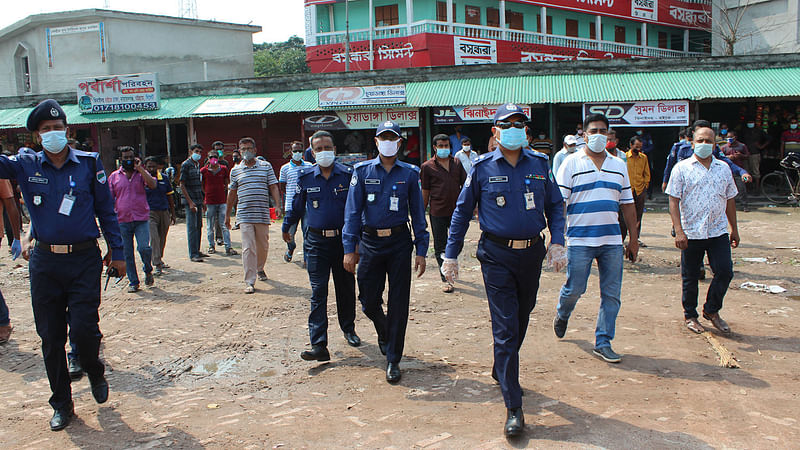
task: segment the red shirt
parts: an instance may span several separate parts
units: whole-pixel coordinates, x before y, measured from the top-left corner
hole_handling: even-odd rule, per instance
[[[219,170],[214,174],[208,166],[202,167],[200,171],[202,180],[202,184],[205,195],[204,204],[211,205],[224,204],[227,200],[227,189],[229,173],[225,166],[220,165]]]
[[[791,129],[783,132],[781,138],[782,142],[800,142],[800,129],[792,130]]]

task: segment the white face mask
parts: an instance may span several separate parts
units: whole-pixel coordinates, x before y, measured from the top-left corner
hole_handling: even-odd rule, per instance
[[[315,160],[320,166],[325,168],[329,167],[334,163],[335,157],[334,151],[331,150],[327,151],[323,151],[315,152]]]
[[[597,134],[588,135],[587,141],[587,145],[592,152],[597,153],[601,153],[606,150],[607,136],[602,134],[597,133]]]
[[[463,145],[462,148],[463,151],[466,152],[470,152],[471,150],[471,146],[469,145]]]
[[[699,158],[703,159],[707,158],[713,154],[714,145],[710,143],[694,143],[694,152]]]
[[[381,155],[388,157],[393,157],[397,154],[399,146],[399,140],[377,140],[377,147]]]

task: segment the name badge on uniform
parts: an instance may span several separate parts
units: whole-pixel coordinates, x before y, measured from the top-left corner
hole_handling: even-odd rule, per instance
[[[365,184],[370,185],[379,185],[381,182],[381,180],[379,179],[365,179]]]
[[[532,192],[527,192],[524,194],[525,200],[525,206],[526,210],[530,210],[535,209],[534,193]]]
[[[492,176],[490,177],[489,178],[489,183],[495,183],[508,182],[508,177],[506,176]]]
[[[307,193],[313,193],[320,192],[320,187],[312,187],[307,189]]]
[[[66,193],[63,198],[58,212],[63,215],[68,216],[70,215],[76,198],[72,195]]]
[[[375,200],[375,194],[373,193],[369,193],[367,196],[367,201],[370,202],[374,202]]]
[[[313,200],[312,202],[312,206],[315,210],[316,209],[319,207],[319,202],[317,200]]]
[[[34,176],[32,176],[28,178],[28,182],[30,183],[43,184],[47,184],[49,183],[49,179],[42,177]]]
[[[399,211],[399,198],[395,196],[391,196],[393,197],[390,197],[390,208],[389,206],[390,211]]]
[[[504,207],[506,203],[506,200],[504,196],[502,195],[500,195],[496,197],[496,203],[498,207]]]

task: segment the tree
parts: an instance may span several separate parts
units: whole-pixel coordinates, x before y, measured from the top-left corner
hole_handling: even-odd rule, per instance
[[[254,69],[256,77],[264,77],[289,74],[307,73],[311,72],[306,63],[306,53],[303,39],[297,36],[292,36],[285,42],[254,44]]]

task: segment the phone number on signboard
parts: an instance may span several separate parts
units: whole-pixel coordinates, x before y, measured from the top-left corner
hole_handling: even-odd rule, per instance
[[[127,103],[121,104],[99,105],[92,105],[92,112],[110,112],[131,111],[154,110],[158,109],[158,104],[155,102],[146,102],[142,103]]]

